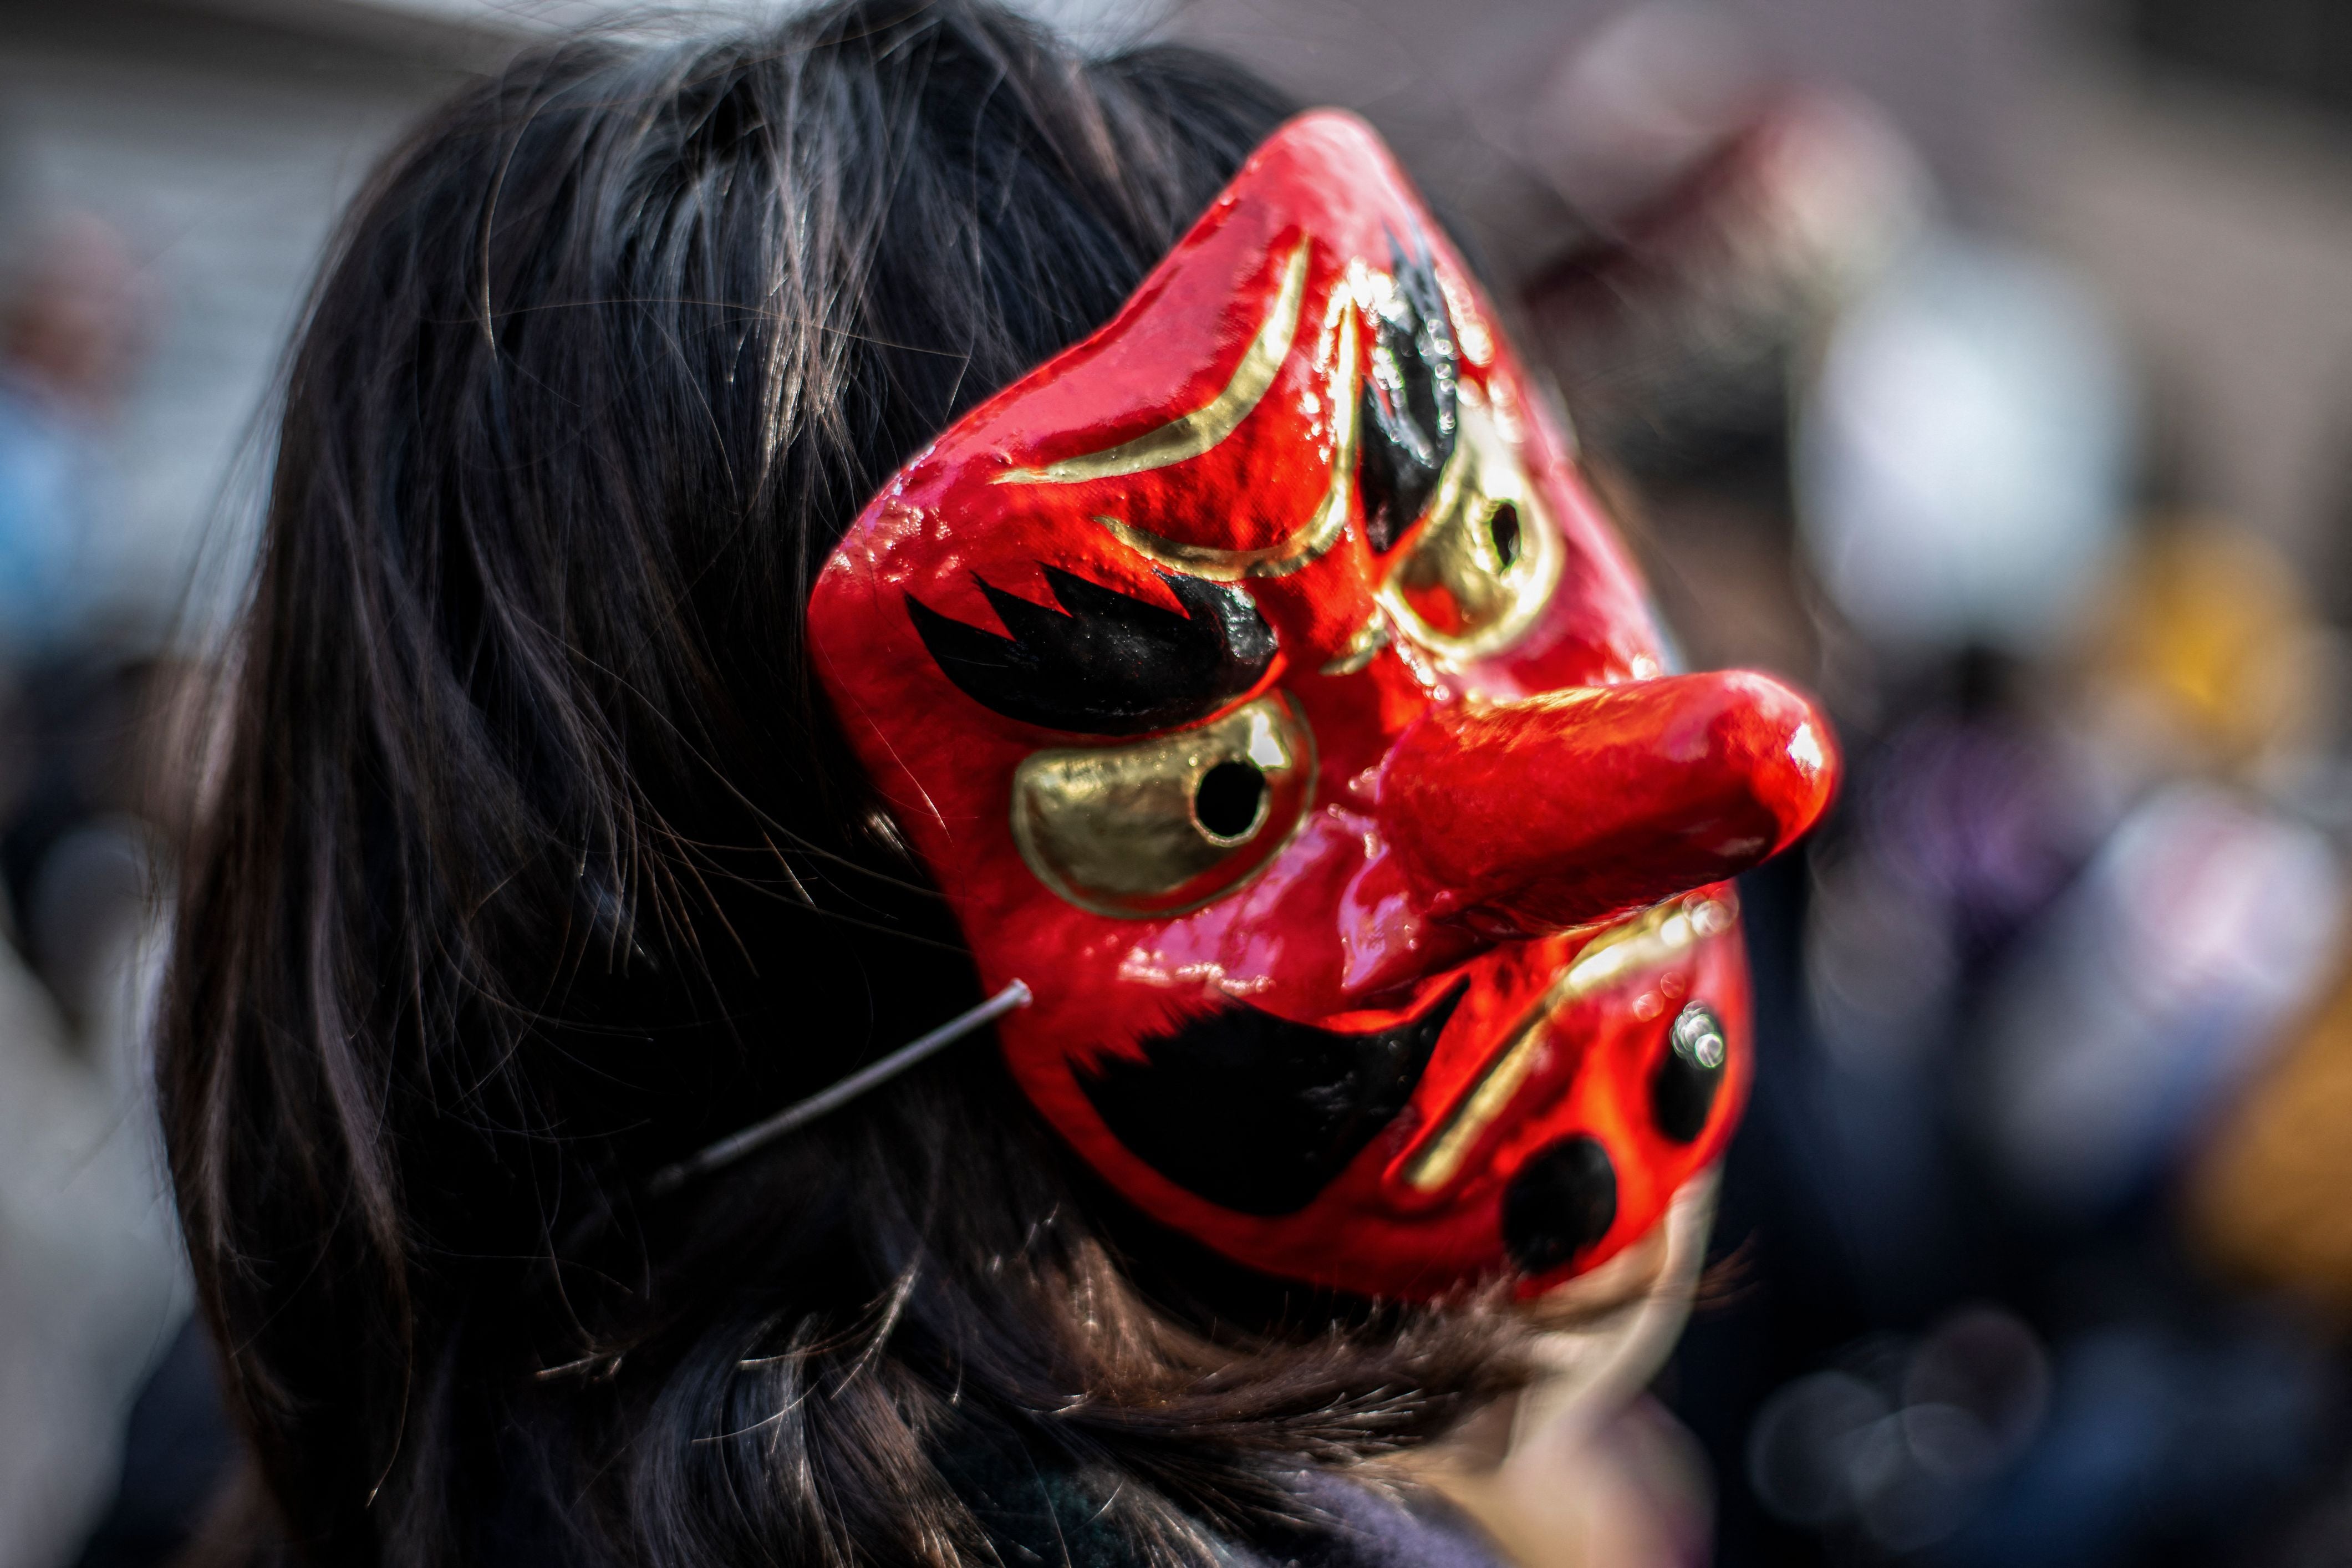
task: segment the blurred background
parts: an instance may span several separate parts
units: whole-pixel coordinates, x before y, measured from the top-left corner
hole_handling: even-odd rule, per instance
[[[1356,107],[1381,126],[1465,240],[1561,400],[1689,662],[1771,668],[1822,694],[1842,724],[1852,779],[1830,826],[1742,889],[1758,973],[1760,1069],[1689,1323],[1674,1352],[1518,1460],[1513,1547],[1536,1568],[1591,1564],[2352,1563],[2352,5],[2311,0],[1040,0],[1035,8],[1096,41],[1172,36],[1234,51],[1307,100]],[[145,1103],[142,1014],[194,747],[184,701],[236,603],[267,465],[266,407],[277,361],[338,209],[397,129],[444,91],[541,32],[609,14],[591,0],[0,0],[0,1568],[162,1563],[186,1536],[230,1453],[189,1303]]]

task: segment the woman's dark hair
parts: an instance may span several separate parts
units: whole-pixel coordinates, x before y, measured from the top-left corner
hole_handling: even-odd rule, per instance
[[[1039,1127],[984,1042],[955,1051],[728,1173],[654,1200],[647,1173],[860,1064],[978,998],[960,938],[851,760],[804,660],[803,611],[816,570],[878,483],[960,413],[1108,319],[1285,112],[1274,93],[1228,64],[1166,47],[1088,62],[981,0],[873,0],[713,40],[576,39],[539,50],[458,95],[394,153],[349,217],[292,358],[262,559],[182,899],[159,1063],[173,1171],[201,1293],[256,1478],[214,1536],[225,1562],[932,1564],[996,1559],[1029,1538],[1092,1561],[1202,1559],[1213,1532],[1270,1529],[1292,1504],[1284,1475],[1411,1440],[1506,1375],[1489,1318],[1265,1293],[1241,1315],[1201,1286],[1211,1271],[1096,1189]]]

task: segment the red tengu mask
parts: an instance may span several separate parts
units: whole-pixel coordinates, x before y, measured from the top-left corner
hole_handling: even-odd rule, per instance
[[[1652,1227],[1676,1188],[1721,1153],[1749,1074],[1747,973],[1727,879],[1790,843],[1823,808],[1836,768],[1825,725],[1802,698],[1754,673],[1669,675],[1635,575],[1467,273],[1373,133],[1352,116],[1315,111],[1276,133],[1108,325],[973,411],[891,479],[825,564],[809,610],[820,674],[864,764],[954,910],[989,988],[1024,978],[1036,1001],[998,1025],[1006,1061],[1027,1097],[1084,1158],[1142,1210],[1249,1267],[1354,1291],[1415,1298],[1507,1271],[1529,1293],[1596,1264]]]

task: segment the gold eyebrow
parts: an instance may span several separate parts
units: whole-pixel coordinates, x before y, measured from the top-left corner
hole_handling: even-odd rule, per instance
[[[1325,495],[1307,525],[1270,546],[1251,550],[1236,550],[1191,544],[1169,539],[1109,516],[1094,519],[1121,542],[1160,566],[1215,582],[1231,583],[1248,577],[1279,577],[1298,571],[1326,552],[1344,536],[1350,511],[1358,437],[1357,313],[1352,305],[1344,307],[1330,392],[1333,406],[1334,448]]]
[[[1069,483],[1129,475],[1170,466],[1204,454],[1227,437],[1269,390],[1294,341],[1301,311],[1310,242],[1302,237],[1288,258],[1276,301],[1226,385],[1202,407],[1113,447],[1057,461],[1038,468],[1018,468],[998,475],[994,483]]]

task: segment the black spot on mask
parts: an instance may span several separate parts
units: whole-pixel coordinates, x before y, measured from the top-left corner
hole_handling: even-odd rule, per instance
[[[1601,1240],[1614,1223],[1619,1197],[1613,1166],[1606,1149],[1589,1134],[1574,1134],[1545,1145],[1513,1176],[1503,1196],[1501,1222],[1507,1250],[1522,1272],[1539,1276],[1570,1262]]]
[[[1667,1046],[1652,1074],[1649,1086],[1653,1122],[1662,1136],[1677,1143],[1692,1143],[1706,1127],[1725,1076],[1728,1050],[1719,1020],[1704,1004],[1694,1003],[1683,1009],[1669,1032]]]

